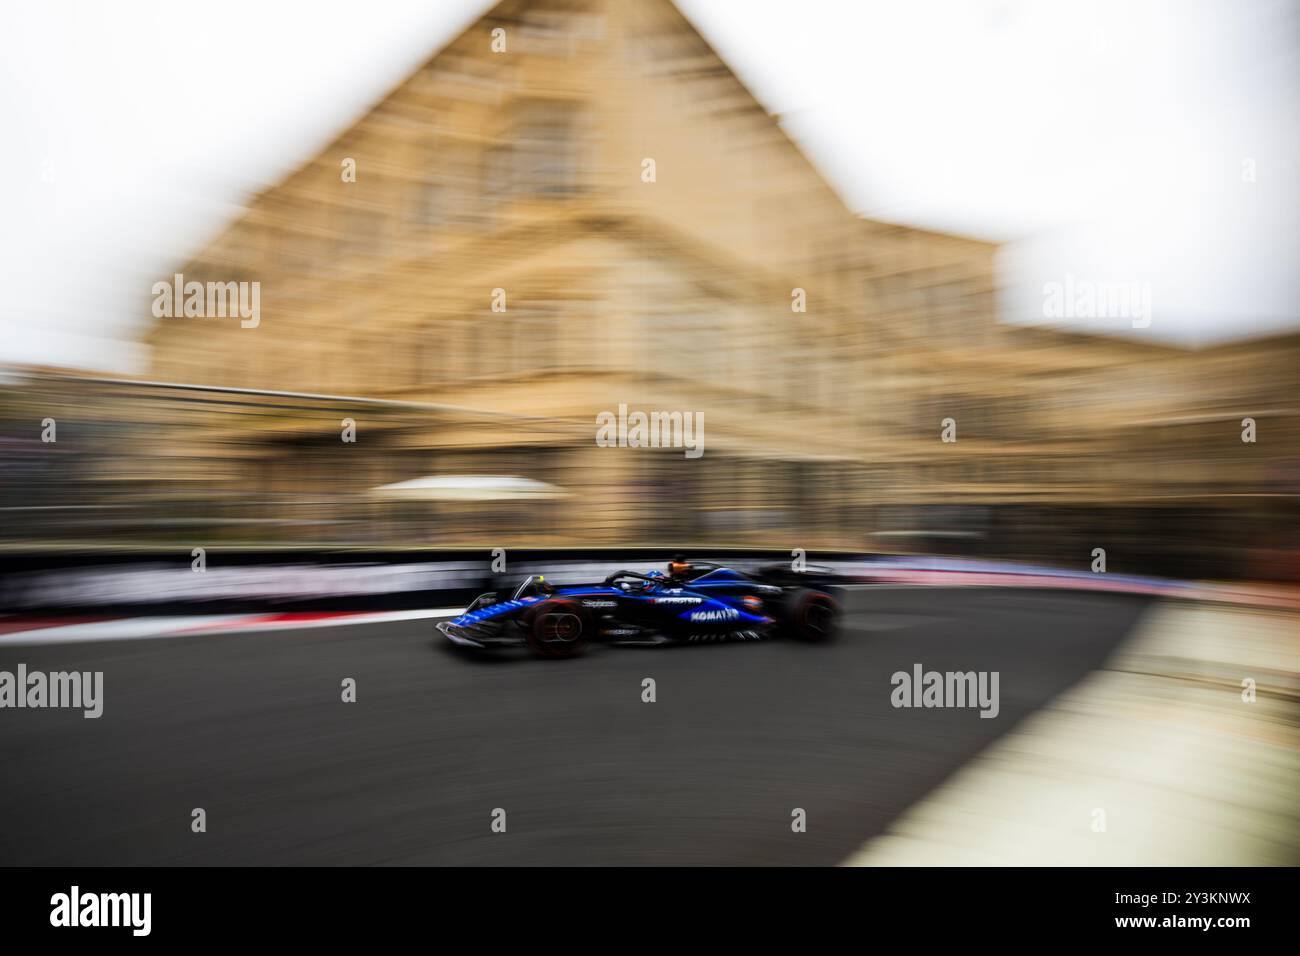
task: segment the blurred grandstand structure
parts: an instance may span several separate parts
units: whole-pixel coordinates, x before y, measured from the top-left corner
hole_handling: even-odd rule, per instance
[[[683,16],[666,0],[508,0],[492,10],[287,178],[253,198],[242,216],[176,271],[190,282],[260,282],[262,321],[253,329],[227,318],[156,318],[147,334],[153,365],[138,382],[26,368],[3,387],[5,541],[12,546],[131,543],[476,547],[630,543],[938,551],[1087,564],[1092,547],[1106,547],[1113,571],[1218,576],[1295,577],[1300,467],[1300,335],[1197,351],[998,323],[994,244],[857,217]],[[621,406],[705,414],[706,454],[689,460],[679,448],[598,448],[596,416]],[[381,501],[375,488],[427,476],[522,476],[566,490],[550,501]],[[58,442],[41,443],[41,420],[58,421]],[[1242,419],[1256,420],[1257,441],[1242,442]],[[954,420],[957,441],[940,441],[944,419]]]

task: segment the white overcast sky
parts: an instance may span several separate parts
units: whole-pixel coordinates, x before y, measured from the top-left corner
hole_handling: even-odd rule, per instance
[[[770,111],[776,113],[856,212],[1004,241],[1004,320],[1041,318],[1044,281],[1146,282],[1153,298],[1151,327],[1134,333],[1195,345],[1300,326],[1300,0],[680,0],[679,4]],[[241,200],[310,156],[434,51],[492,5],[484,0],[5,0],[0,13],[0,360],[139,371],[144,357],[131,342],[142,326],[150,283],[237,213]]]

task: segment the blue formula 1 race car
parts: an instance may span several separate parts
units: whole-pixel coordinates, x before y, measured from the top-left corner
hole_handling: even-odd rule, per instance
[[[690,564],[677,557],[664,572],[616,571],[598,584],[555,588],[541,576],[528,576],[515,589],[481,594],[458,618],[437,624],[437,629],[456,645],[473,648],[523,644],[540,658],[567,658],[579,655],[593,641],[630,645],[758,640],[777,634],[808,642],[828,640],[836,634],[841,614],[833,573],[824,570],[794,571],[788,565],[770,566],[749,574],[711,563]]]

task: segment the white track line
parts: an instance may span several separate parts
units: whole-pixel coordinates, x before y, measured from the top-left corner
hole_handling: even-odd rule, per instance
[[[463,606],[441,608],[347,614],[331,617],[296,620],[268,620],[268,614],[200,615],[132,618],[54,626],[0,635],[0,646],[16,646],[159,638],[193,637],[207,635],[307,629],[453,617],[463,612]]]
[[[129,618],[46,627],[0,635],[0,646],[52,644],[88,641],[128,640],[154,637],[173,636],[182,628],[237,619],[243,615],[199,615],[162,617]]]

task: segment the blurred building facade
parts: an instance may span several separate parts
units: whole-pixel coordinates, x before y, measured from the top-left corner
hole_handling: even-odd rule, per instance
[[[808,545],[854,542],[873,502],[862,465],[876,456],[882,424],[909,404],[867,372],[873,356],[917,337],[910,329],[895,343],[889,329],[922,302],[936,305],[927,320],[971,338],[994,328],[991,245],[868,222],[853,216],[793,143],[670,3],[590,2],[504,2],[455,41],[288,179],[254,199],[244,217],[179,270],[188,281],[261,281],[264,320],[256,330],[221,321],[162,320],[152,334],[154,378],[458,406],[465,414],[374,411],[358,418],[359,441],[341,446],[337,429],[311,420],[245,431],[234,425],[223,438],[242,487],[317,489],[354,498],[379,484],[428,474],[525,474],[561,485],[572,497],[551,507],[549,526],[494,506],[451,526],[445,513],[430,519],[429,534],[616,542],[655,539],[746,542],[805,535]],[[638,449],[597,447],[596,416],[621,409],[703,414],[705,455],[689,460],[680,448]]]
[[[1295,545],[1300,337],[1196,352],[998,324],[993,244],[855,217],[810,162],[669,0],[505,0],[296,171],[251,200],[244,214],[177,271],[189,282],[259,282],[262,318],[255,329],[228,318],[161,318],[151,327],[152,379],[193,389],[127,388],[151,409],[123,493],[232,541],[415,545],[656,544],[945,550],[1081,562],[1095,545],[1119,556],[1113,570],[1170,570],[1170,556],[1194,545],[1209,569],[1260,531],[1285,554]],[[373,500],[377,486],[427,475],[521,475],[561,486],[569,496],[542,506],[509,502],[388,504]],[[703,456],[691,459],[682,448],[599,447],[596,416],[621,409],[704,415]],[[1257,443],[1240,441],[1244,417],[1257,419]]]

